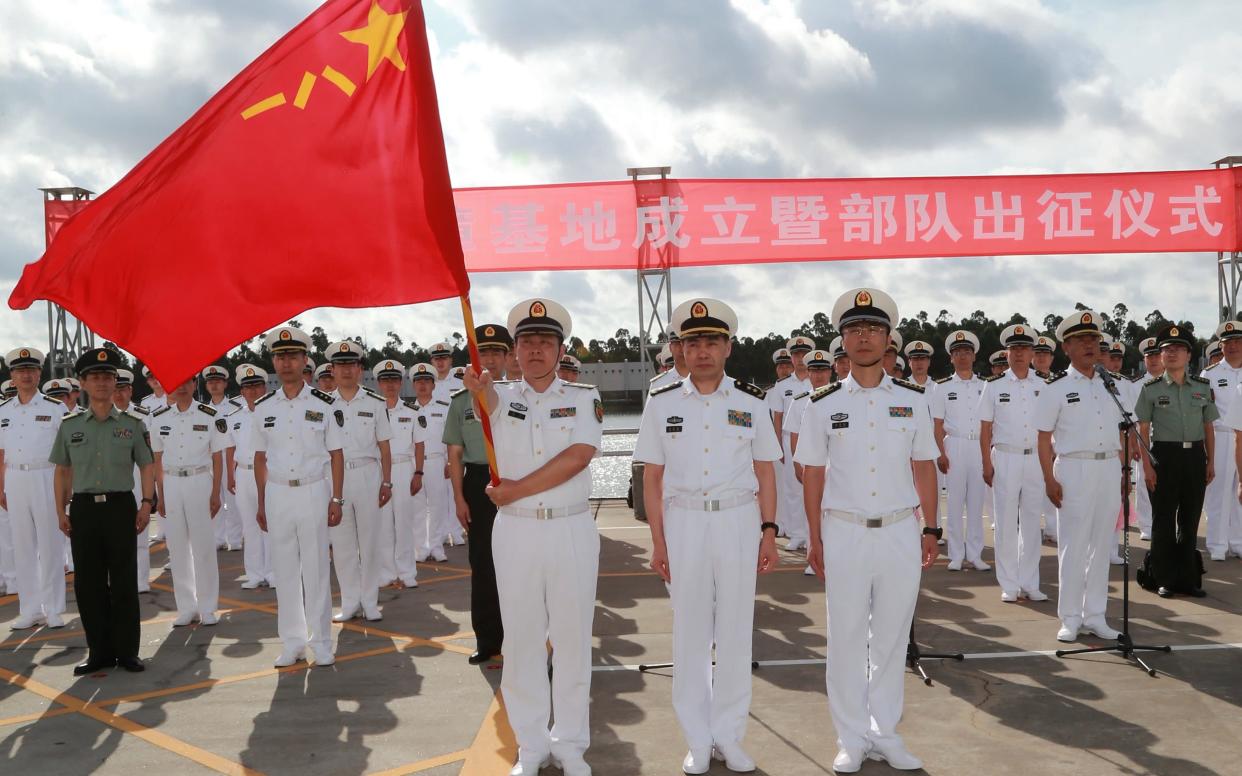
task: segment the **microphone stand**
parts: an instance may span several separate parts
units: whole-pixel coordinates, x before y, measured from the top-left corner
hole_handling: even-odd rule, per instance
[[[1129,495],[1131,471],[1130,445],[1132,435],[1137,439],[1136,424],[1132,415],[1120,402],[1118,389],[1112,377],[1100,364],[1094,367],[1123,417],[1118,427],[1122,432],[1122,458],[1123,486],[1122,490],[1123,542],[1122,586],[1123,606],[1122,628],[1117,638],[1115,646],[1090,647],[1055,651],[1056,657],[1097,652],[1115,652],[1140,667],[1150,676],[1155,677],[1157,672],[1138,656],[1138,651],[1149,651],[1172,652],[1169,645],[1155,646],[1134,644],[1130,634],[1129,608],[1130,558],[1129,524],[1130,520]],[[1135,447],[1154,464],[1155,460],[1141,442]]]
[[[926,686],[932,686],[932,681],[921,665],[920,660],[924,658],[931,659],[951,659],[959,662],[964,660],[964,653],[940,653],[922,652],[914,636],[914,629],[912,621],[906,656],[907,666],[914,672],[920,675]]]

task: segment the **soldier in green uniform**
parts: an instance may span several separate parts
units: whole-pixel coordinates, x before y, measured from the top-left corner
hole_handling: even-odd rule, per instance
[[[1186,373],[1193,346],[1192,334],[1175,325],[1167,325],[1156,335],[1166,372],[1143,383],[1136,407],[1140,436],[1151,451],[1151,458],[1143,456],[1145,483],[1151,492],[1152,512],[1151,548],[1144,587],[1157,587],[1158,596],[1169,598],[1178,593],[1204,597],[1196,552],[1197,531],[1207,485],[1213,478],[1213,423],[1219,416],[1208,379]]]
[[[137,654],[139,643],[139,609],[136,570],[136,534],[147,530],[154,491],[153,456],[143,421],[115,409],[113,398],[121,356],[115,351],[98,347],[83,354],[74,366],[89,397],[89,407],[72,412],[63,420],[49,458],[55,466],[55,500],[61,529],[70,539],[75,568],[74,591],[89,650],[86,661],[73,668],[76,676],[118,665],[134,673],[146,668]],[[134,503],[133,484],[135,463],[141,471],[141,505]]]
[[[492,552],[492,530],[497,506],[485,495],[490,475],[482,426],[477,417],[478,408],[467,390],[461,389],[453,394],[445,423],[443,440],[448,449],[450,477],[458,520],[471,536],[467,545],[471,571],[471,608],[472,626],[476,636],[476,651],[467,659],[472,666],[483,663],[500,653],[503,640],[503,629]],[[480,365],[496,380],[504,379],[507,359],[512,347],[512,340],[506,325],[486,324],[475,329]]]

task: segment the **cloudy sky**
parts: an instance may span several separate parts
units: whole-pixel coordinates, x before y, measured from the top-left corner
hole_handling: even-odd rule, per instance
[[[668,165],[680,177],[811,177],[1088,172],[1198,168],[1242,149],[1242,64],[1234,1],[1133,0],[1104,3],[1019,0],[424,0],[452,177],[457,187],[621,179],[627,166]],[[71,7],[41,0],[3,0],[0,9],[0,288],[6,299],[22,269],[43,250],[41,186],[75,185],[104,191],[251,60],[318,5],[314,0],[75,0]],[[1123,300],[1139,318],[1151,310],[1215,327],[1215,255],[923,259],[676,270],[675,297],[712,293],[736,304],[744,335],[786,331],[830,305],[845,288],[869,283],[890,291],[905,314],[946,309],[958,317],[980,308],[995,318],[1071,309],[1075,300],[1106,309]],[[588,339],[638,327],[632,272],[482,274],[473,278],[477,319],[502,319],[512,301],[539,293],[563,301],[575,317],[575,334]],[[377,344],[391,328],[425,345],[462,328],[455,301],[357,312],[322,308],[300,317],[334,336],[359,333]],[[43,303],[24,313],[0,310],[0,349],[47,340]],[[187,323],[210,327],[210,310]]]

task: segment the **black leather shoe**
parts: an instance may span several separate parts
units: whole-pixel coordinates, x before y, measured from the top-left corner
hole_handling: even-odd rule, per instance
[[[469,665],[478,665],[487,662],[496,656],[497,652],[480,649],[482,650],[477,650],[469,656],[468,661]]]
[[[1174,591],[1166,587],[1162,586],[1158,589],[1157,593],[1160,597],[1165,598],[1171,598],[1175,595]]]
[[[105,669],[113,667],[117,664],[115,660],[105,659],[88,659],[87,661],[75,666],[73,670],[74,676],[82,676],[92,674]]]
[[[125,670],[129,672],[141,672],[145,671],[145,663],[139,658],[137,656],[117,659],[117,664]]]
[[[1206,591],[1200,588],[1191,590],[1187,593],[1190,597],[1201,598],[1208,596],[1207,595]]]

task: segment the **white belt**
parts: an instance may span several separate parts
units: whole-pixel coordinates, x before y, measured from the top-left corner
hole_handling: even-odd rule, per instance
[[[748,493],[726,499],[708,500],[685,497],[675,497],[670,499],[669,503],[674,506],[692,511],[711,512],[720,511],[754,502],[756,498],[754,493]]]
[[[268,478],[268,482],[291,487],[300,487],[316,483],[325,479],[325,475],[321,474],[298,479],[288,480],[273,478]]]
[[[499,513],[510,516],[531,518],[539,520],[545,520],[572,516],[588,512],[590,507],[586,501],[574,506],[555,508],[539,508],[535,509],[507,506],[500,508]]]
[[[823,517],[830,517],[852,523],[869,528],[880,528],[900,522],[914,515],[914,508],[905,508],[891,513],[880,515],[862,515],[847,511],[828,509],[822,511]]]
[[[165,475],[169,475],[177,477],[189,477],[205,473],[211,470],[211,466],[205,465],[200,466],[169,467],[165,466],[163,470]]]
[[[1104,460],[1118,457],[1118,452],[1114,450],[1105,452],[1083,452],[1061,453],[1057,456],[1063,458],[1089,460]]]
[[[403,463],[407,463],[412,461],[412,457],[408,455],[393,455],[391,459],[393,464]]]
[[[49,462],[44,463],[19,464],[13,463],[6,463],[4,468],[22,471],[36,471],[49,469],[55,466]]]
[[[1025,448],[1013,445],[1003,444],[995,444],[994,448],[1000,451],[1013,454],[1026,455],[1030,455],[1036,452],[1035,448]]]
[[[1234,429],[1230,427],[1226,426],[1220,426],[1214,425],[1213,428],[1218,433],[1234,433]]]
[[[441,458],[445,457],[445,452],[429,452],[425,454],[425,458]]]
[[[952,433],[947,435],[954,439],[977,440],[978,438],[978,434],[972,433],[970,434]]]
[[[236,464],[238,468],[246,470],[251,470],[251,471],[255,469],[255,465],[252,463],[250,464],[237,462],[239,463]]]
[[[345,469],[349,470],[361,468],[375,464],[376,460],[372,458],[366,458],[344,462]]]

